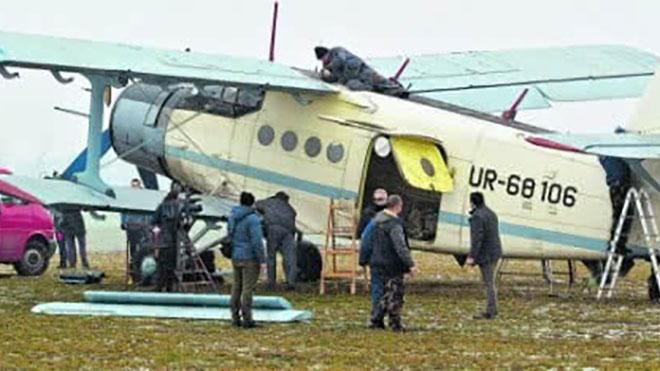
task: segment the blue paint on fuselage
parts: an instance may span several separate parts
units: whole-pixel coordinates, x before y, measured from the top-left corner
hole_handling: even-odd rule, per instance
[[[277,184],[324,197],[343,198],[357,198],[357,192],[310,181],[279,173],[205,155],[169,146],[165,148],[167,155],[190,161],[199,164],[219,169],[266,182]],[[606,250],[609,241],[596,238],[587,237],[523,225],[504,222],[500,222],[500,230],[502,234],[547,242],[560,245],[571,246],[601,252]],[[469,226],[469,216],[440,210],[439,223],[463,226]]]

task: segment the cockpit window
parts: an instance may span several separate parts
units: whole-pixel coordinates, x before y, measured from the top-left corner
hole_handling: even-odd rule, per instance
[[[228,117],[238,117],[249,113],[258,111],[262,106],[265,95],[265,90],[257,88],[240,88],[228,86],[212,85],[199,89],[193,86],[181,88],[177,93],[179,99],[174,99],[173,108],[179,109],[183,109]]]

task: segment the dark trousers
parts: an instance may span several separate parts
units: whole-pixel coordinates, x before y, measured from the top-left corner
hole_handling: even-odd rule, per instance
[[[174,291],[176,280],[175,274],[176,264],[176,250],[173,245],[171,245],[160,249],[158,253],[158,279],[156,291],[162,291],[164,290],[170,292]]]
[[[65,242],[69,264],[69,267],[75,268],[77,263],[76,241],[77,239],[77,243],[83,268],[89,269],[89,264],[86,249],[86,241],[85,234],[79,234],[75,235],[71,233],[65,233]]]
[[[297,274],[297,259],[295,247],[294,233],[278,226],[270,226],[267,231],[267,256],[268,284],[273,287],[276,282],[276,259],[277,251],[281,252],[283,259],[282,265],[287,285],[295,285]]]
[[[245,323],[249,323],[253,322],[252,311],[252,305],[253,295],[259,276],[259,264],[254,260],[242,261],[236,260],[232,260],[233,272],[233,281],[230,304],[231,308],[232,318],[233,322],[238,322],[242,319]]]
[[[67,252],[66,243],[64,238],[57,240],[58,249],[59,253],[60,260],[59,261],[59,268],[67,268],[68,264]]]
[[[497,295],[494,278],[495,278],[495,269],[497,265],[497,259],[496,261],[479,265],[480,270],[486,294],[487,302],[485,313],[493,316],[497,314],[496,301],[497,303]]]
[[[379,271],[375,272],[384,284],[384,290],[378,306],[371,320],[375,324],[382,324],[386,315],[389,317],[389,326],[393,329],[402,329],[401,314],[404,302],[405,287],[404,286],[404,278],[402,274],[396,275],[389,275]]]
[[[144,242],[148,235],[146,228],[131,228],[126,230],[126,236],[129,247],[129,254],[131,263],[134,261],[135,255],[140,248],[143,242]]]
[[[610,234],[610,241],[614,238],[619,219],[624,206],[627,193],[631,186],[629,183],[624,183],[610,186],[609,191],[612,208],[612,222]],[[620,237],[617,242],[616,249],[617,253],[625,253],[628,236],[632,225],[632,221],[635,213],[635,205],[631,204],[628,209],[627,216],[623,224]]]

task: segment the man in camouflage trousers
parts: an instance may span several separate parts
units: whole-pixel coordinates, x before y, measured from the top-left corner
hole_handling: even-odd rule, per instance
[[[405,288],[404,283],[404,275],[408,273],[414,275],[418,270],[411,256],[406,236],[404,231],[403,222],[399,216],[403,208],[402,198],[396,194],[388,197],[386,209],[377,214],[373,220],[375,224],[372,237],[373,249],[370,260],[370,266],[376,273],[384,284],[384,292],[379,304],[372,315],[370,328],[379,329],[385,328],[384,321],[385,316],[389,316],[389,326],[394,331],[403,331],[401,319],[401,313],[404,301]]]

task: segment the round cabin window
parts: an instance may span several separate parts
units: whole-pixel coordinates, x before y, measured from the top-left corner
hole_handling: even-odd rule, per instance
[[[258,140],[261,145],[267,146],[271,144],[273,142],[275,135],[274,129],[270,126],[268,125],[264,125],[259,128],[257,135],[258,135]]]
[[[321,141],[318,137],[311,137],[306,140],[305,145],[305,153],[309,156],[313,158],[318,156],[320,154],[322,146]]]
[[[286,131],[282,136],[281,141],[281,145],[284,150],[288,152],[290,152],[294,150],[297,146],[298,142],[298,138],[296,134],[292,131]]]
[[[333,163],[337,163],[341,161],[343,159],[344,155],[344,148],[342,144],[332,144],[328,146],[327,151],[327,157],[329,161]]]

